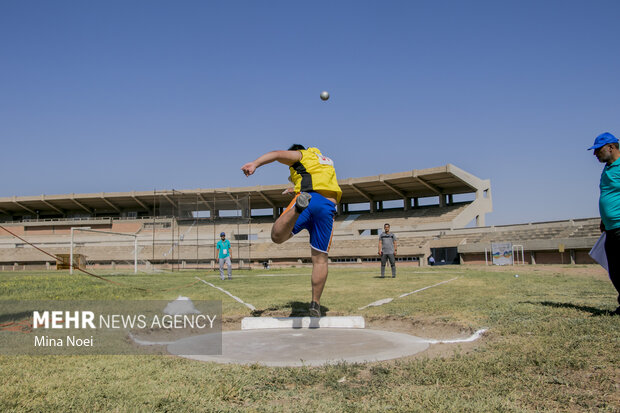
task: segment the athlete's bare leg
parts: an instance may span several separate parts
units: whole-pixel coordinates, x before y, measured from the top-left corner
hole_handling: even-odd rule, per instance
[[[292,237],[292,231],[295,225],[296,221],[300,214],[293,207],[288,210],[281,215],[276,221],[272,227],[271,238],[274,243],[280,244],[284,242]]]
[[[272,228],[271,235],[273,242],[280,244],[291,238],[293,229],[298,218],[302,211],[309,206],[309,203],[312,197],[309,193],[301,192],[295,197],[293,205],[291,206],[277,219]]]
[[[311,253],[313,266],[311,279],[312,287],[312,301],[319,303],[326,281],[328,274],[328,254],[311,248]]]

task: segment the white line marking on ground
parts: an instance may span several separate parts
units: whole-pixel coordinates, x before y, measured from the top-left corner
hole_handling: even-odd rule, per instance
[[[460,272],[448,271],[444,272],[439,270],[437,271],[418,271],[414,270],[412,271],[403,271],[403,273],[399,273],[399,274],[408,276],[412,276],[420,274],[425,274],[446,275],[457,275],[464,274],[464,272]],[[376,271],[362,271],[358,272],[355,272],[355,274],[373,274],[377,275],[377,278],[380,274]]]
[[[449,343],[453,343],[472,342],[476,340],[481,337],[482,334],[488,330],[488,329],[484,328],[477,331],[471,336],[467,338],[462,339],[444,340],[425,339],[424,341],[430,343],[430,344]]]
[[[402,298],[407,296],[427,289],[458,279],[460,277],[456,277],[449,280],[446,280],[436,284],[419,289],[408,293],[403,294],[397,297],[398,298]],[[374,302],[362,307],[358,308],[358,310],[361,310],[369,307],[378,306],[389,303],[390,302],[394,300],[394,298],[386,298]]]
[[[169,341],[155,342],[143,340],[136,338],[130,331],[129,336],[136,344],[147,346],[152,345],[167,345],[176,343],[176,341]]]
[[[374,306],[378,306],[389,303],[389,302],[393,301],[393,298],[384,298],[386,299],[382,299],[369,304],[363,307],[360,307],[359,310],[369,307]]]
[[[488,329],[484,328],[477,331],[471,336],[467,338],[459,339],[446,340],[424,339],[420,339],[421,342],[425,342],[431,344],[454,343],[472,342],[480,338]],[[154,342],[138,339],[129,332],[129,336],[136,344],[145,346],[156,345],[167,345],[176,343],[176,341],[172,341]],[[293,334],[293,336],[302,336],[302,334],[298,333],[297,334]]]
[[[229,296],[238,302],[244,305],[250,309],[250,310],[255,311],[256,309],[253,305],[244,302],[244,301],[225,290],[197,277],[195,277],[195,278],[212,287],[221,291]]]
[[[419,289],[415,291],[403,294],[398,297],[398,298],[402,298],[415,293],[420,292],[427,289],[446,283],[454,280],[458,278],[459,277],[456,277],[449,280],[443,281],[434,285],[429,286]]]

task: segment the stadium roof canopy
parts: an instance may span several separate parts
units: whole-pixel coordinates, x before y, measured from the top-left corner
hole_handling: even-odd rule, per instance
[[[79,214],[94,215],[119,214],[130,211],[137,212],[141,215],[154,213],[155,207],[168,202],[172,203],[174,197],[185,194],[203,199],[206,211],[210,201],[230,201],[249,194],[252,209],[261,209],[286,207],[292,198],[282,193],[290,184],[277,185],[211,189],[176,190],[104,193],[27,196],[0,197],[0,214],[7,216],[63,216]],[[343,204],[430,197],[443,195],[473,193],[490,188],[490,182],[476,177],[451,164],[439,167],[358,178],[339,179],[339,184],[344,192],[341,200]]]

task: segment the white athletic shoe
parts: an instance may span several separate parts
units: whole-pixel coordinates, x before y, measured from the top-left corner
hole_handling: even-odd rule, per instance
[[[307,208],[312,197],[309,193],[305,192],[301,192],[297,198],[296,199],[295,210],[300,214]]]

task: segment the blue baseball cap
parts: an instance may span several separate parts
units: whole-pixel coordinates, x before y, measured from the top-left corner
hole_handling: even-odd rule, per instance
[[[220,234],[220,238],[222,236],[225,236],[225,232],[221,232]]]
[[[588,150],[597,149],[602,147],[610,143],[618,143],[619,141],[615,136],[610,133],[607,132],[600,135],[595,139],[594,144],[592,147],[588,148]]]

